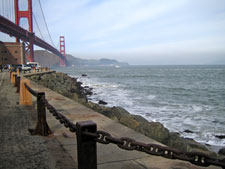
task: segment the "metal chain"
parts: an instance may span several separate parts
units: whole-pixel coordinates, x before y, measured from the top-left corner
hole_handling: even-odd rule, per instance
[[[76,125],[74,124],[68,119],[63,115],[57,112],[57,111],[52,105],[51,106],[45,98],[43,101],[44,102],[46,107],[49,111],[49,112],[53,114],[53,117],[54,115],[56,119],[60,121],[61,124],[65,124],[64,125],[67,129],[68,127],[71,132],[76,132]]]
[[[172,159],[177,159],[179,160],[191,162],[193,164],[200,166],[207,167],[211,165],[219,166],[225,169],[225,159],[221,159],[209,157],[207,154],[196,152],[183,152],[177,149],[159,145],[155,144],[146,144],[141,142],[137,142],[136,140],[129,138],[124,137],[120,138],[113,137],[108,133],[104,131],[98,131],[95,133],[91,133],[86,131],[82,134],[84,134],[91,137],[95,139],[96,142],[104,144],[108,144],[111,143],[115,144],[122,149],[129,150],[135,150],[147,153],[148,154],[157,156],[161,156],[165,158]]]
[[[32,89],[25,83],[26,84],[24,84],[26,88],[33,96],[37,97],[38,96],[38,92],[37,92]]]

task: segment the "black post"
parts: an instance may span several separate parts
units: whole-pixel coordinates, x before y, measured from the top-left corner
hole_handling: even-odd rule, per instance
[[[16,84],[17,80],[17,74],[14,74],[15,80],[14,87],[17,87],[17,82]]]
[[[45,93],[44,92],[40,92],[39,94],[38,92],[37,101],[37,106],[38,120],[37,124],[36,129],[32,130],[34,129],[29,129],[29,130],[32,135],[36,135],[36,134],[44,136],[47,136],[52,133],[47,123],[46,116],[46,110],[44,101],[45,97]]]
[[[96,142],[93,137],[88,136],[83,134],[84,131],[87,131],[92,133],[96,133],[97,128],[96,123],[95,123],[92,121],[84,121],[82,122],[78,122],[76,123],[77,131],[76,133],[77,137],[77,147],[78,165],[78,169],[97,169],[97,150]]]
[[[15,87],[17,87],[17,89],[16,93],[19,93],[20,91],[20,76],[17,76],[16,79],[15,83]]]
[[[14,74],[13,77],[15,80],[14,87],[16,87],[16,82],[17,74]]]

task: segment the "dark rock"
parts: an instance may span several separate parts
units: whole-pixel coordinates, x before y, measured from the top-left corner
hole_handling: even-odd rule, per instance
[[[86,77],[87,75],[86,74],[82,74],[82,77]]]
[[[90,92],[86,92],[85,91],[83,87],[80,85],[82,84],[81,82],[77,82],[77,79],[69,77],[67,74],[57,72],[57,73],[46,74],[42,75],[37,75],[29,77],[32,78],[30,79],[38,83],[51,89],[52,90],[57,92],[65,96],[75,100],[83,104],[83,103],[87,102],[87,100],[86,93],[88,94],[92,94]]]
[[[104,100],[100,100],[99,99],[98,104],[107,105],[107,102],[103,101]]]
[[[218,154],[223,155],[225,156],[225,148],[221,148],[218,153]]]
[[[215,137],[221,139],[225,139],[225,135],[215,135]]]
[[[195,133],[193,131],[189,130],[185,130],[182,132],[189,133]]]
[[[81,86],[82,84],[82,82],[76,82],[76,83],[77,86]]]
[[[85,90],[84,93],[86,95],[90,96],[94,93],[90,90]],[[99,102],[99,104],[100,104],[100,103]]]
[[[115,106],[111,108],[103,107],[105,106],[101,106],[97,105],[100,107],[97,107],[98,109],[97,108],[96,110],[96,106],[93,107],[95,111],[96,111],[114,120],[119,122],[122,117],[130,115],[129,112],[128,112],[124,109],[121,107],[115,107]]]
[[[135,129],[138,131],[149,137],[158,141],[165,144],[167,143],[170,137],[170,135],[169,130],[164,127],[161,123],[157,122],[148,122],[146,123],[140,123],[138,127]]]
[[[141,116],[139,115],[130,115],[132,116],[134,120],[138,121],[140,123],[145,123],[149,121],[147,120]]]
[[[170,147],[177,148],[182,151],[189,152],[198,152],[206,154],[210,156],[215,157],[217,153],[209,151],[205,146],[199,143],[192,139],[188,138],[184,138],[180,136],[178,135],[180,134],[174,133],[171,132],[170,134],[170,138],[168,139],[168,143],[165,145],[168,145]]]

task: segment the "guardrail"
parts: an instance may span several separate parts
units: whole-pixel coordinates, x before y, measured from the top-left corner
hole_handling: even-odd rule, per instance
[[[46,136],[52,133],[47,123],[46,118],[46,107],[52,115],[61,123],[72,132],[76,132],[77,142],[78,168],[79,169],[97,169],[97,147],[96,143],[107,144],[116,144],[119,148],[130,151],[134,150],[146,153],[152,155],[159,156],[170,159],[176,159],[189,162],[196,165],[206,167],[212,165],[221,167],[225,169],[225,159],[214,158],[210,157],[206,154],[198,152],[184,152],[177,149],[172,148],[164,146],[153,144],[148,144],[141,142],[139,142],[131,138],[124,137],[120,138],[113,137],[110,133],[103,131],[97,130],[97,124],[92,121],[77,122],[76,125],[74,124],[68,119],[63,115],[58,112],[48,101],[45,97],[45,92],[37,92],[32,89],[28,80],[24,80],[26,81],[20,82],[20,89],[24,84],[25,90],[19,92],[24,92],[29,95],[30,93],[37,98],[37,106],[38,120],[36,128],[32,130],[30,129],[31,134],[38,134],[44,136]]]

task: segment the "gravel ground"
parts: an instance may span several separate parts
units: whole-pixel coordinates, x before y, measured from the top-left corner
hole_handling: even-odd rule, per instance
[[[36,136],[31,136],[28,131],[28,128],[34,128],[36,121],[36,115],[35,110],[31,107],[26,107],[18,105],[19,95],[16,90],[10,82],[7,73],[0,73],[0,169],[34,169],[38,168],[45,169],[61,169],[59,168],[68,169],[73,169],[76,165],[72,158],[65,150],[56,139],[52,136],[48,137]]]

